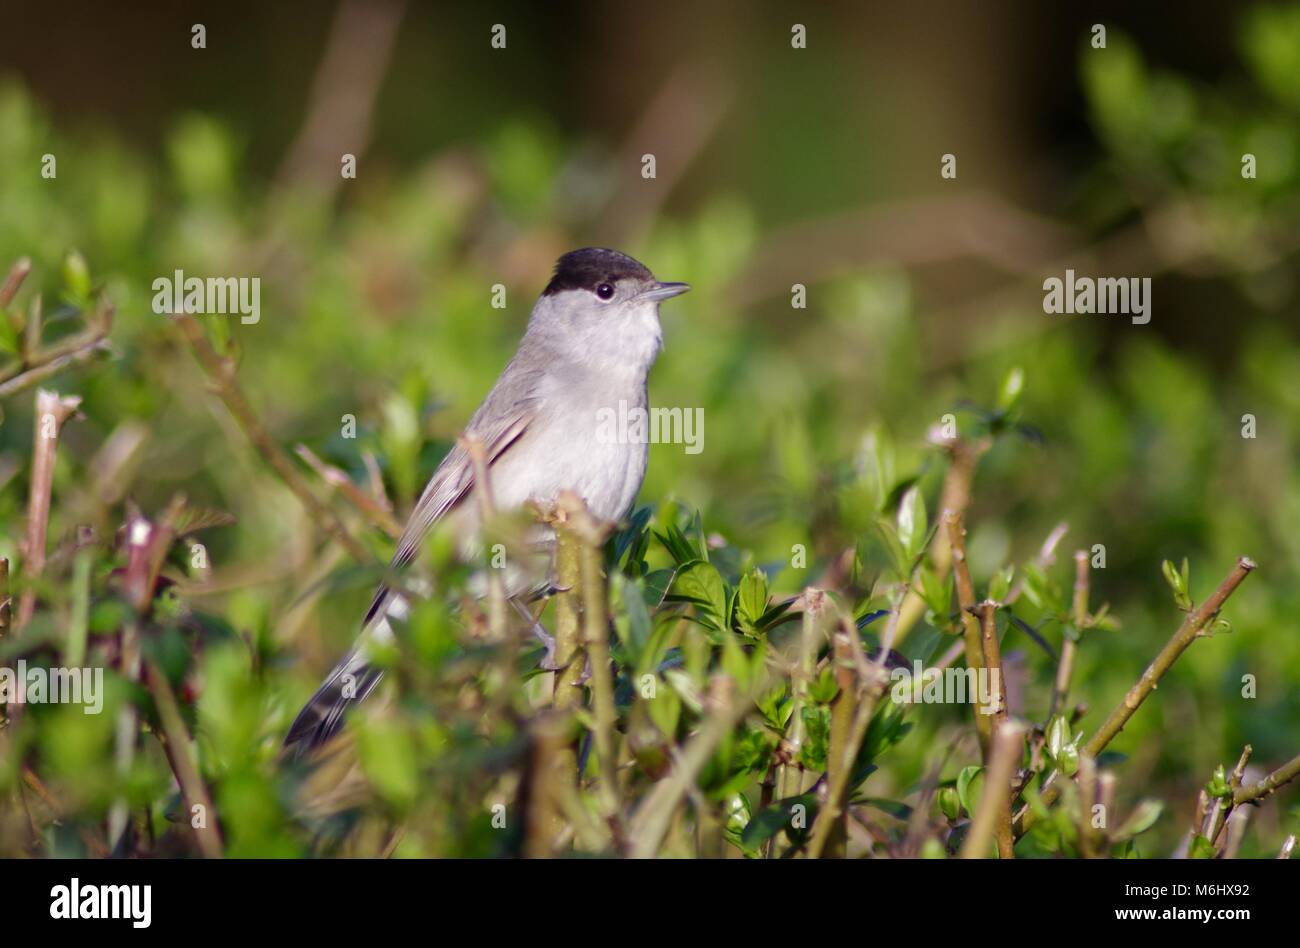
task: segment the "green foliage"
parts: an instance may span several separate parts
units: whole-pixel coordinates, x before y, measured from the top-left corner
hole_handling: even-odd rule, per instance
[[[1118,330],[1095,321],[1045,322],[1033,302],[980,310],[980,342],[931,307],[919,276],[894,261],[824,277],[799,315],[743,297],[771,234],[753,196],[728,187],[679,217],[658,219],[629,251],[696,290],[662,311],[666,348],[651,377],[651,403],[704,407],[709,436],[702,454],[654,444],[640,504],[607,548],[621,798],[627,815],[649,800],[715,715],[719,677],[750,705],[694,774],[662,852],[794,856],[809,844],[843,695],[823,628],[809,678],[797,672],[804,588],[832,586],[834,614],[872,656],[906,590],[922,599],[915,626],[893,646],[905,661],[937,662],[960,618],[951,571],[934,557],[949,453],[925,434],[951,412],[966,443],[986,439],[967,520],[974,585],[999,602],[1021,590],[1001,651],[1019,662],[1014,715],[1036,723],[1036,770],[1021,800],[1037,819],[1017,855],[1079,855],[1078,797],[1042,802],[1046,772],[1079,773],[1081,748],[1189,611],[1243,552],[1264,568],[1231,602],[1233,635],[1195,643],[1111,748],[1140,753],[1141,769],[1108,752],[1096,765],[1117,778],[1117,809],[1104,842],[1109,856],[1167,855],[1186,837],[1187,788],[1214,772],[1207,794],[1224,798],[1222,761],[1250,740],[1258,763],[1295,755],[1300,638],[1286,634],[1300,608],[1300,356],[1294,342],[1291,238],[1300,186],[1300,8],[1265,6],[1243,14],[1239,40],[1250,83],[1207,87],[1161,66],[1116,28],[1106,49],[1080,53],[1080,78],[1098,144],[1064,223],[1099,242],[1129,223],[1189,227],[1205,265],[1161,274],[1161,331]],[[116,305],[110,355],[67,367],[43,384],[84,400],[60,441],[40,606],[21,635],[0,641],[0,662],[105,667],[103,713],[31,704],[11,728],[0,764],[0,855],[107,855],[109,825],[128,822],[127,850],[162,855],[198,853],[164,747],[157,698],[121,660],[126,629],[174,689],[229,855],[499,856],[522,853],[537,723],[551,678],[523,628],[508,649],[488,639],[450,535],[437,535],[419,562],[438,582],[381,661],[389,671],[379,692],[348,719],[345,756],[313,768],[279,755],[291,717],[352,640],[393,538],[314,479],[375,562],[348,563],[229,419],[167,318],[151,312],[152,280],[173,273],[262,275],[262,322],[204,319],[276,445],[304,444],[359,486],[378,482],[400,520],[509,356],[552,249],[567,249],[564,179],[581,145],[545,123],[512,117],[458,153],[360,182],[343,201],[258,180],[239,124],[197,112],[172,119],[157,155],[119,138],[68,132],[15,84],[0,85],[0,167],[37,168],[45,151],[78,155],[54,183],[18,173],[0,176],[0,267],[29,255],[34,273],[0,318],[0,364],[20,358],[34,312],[42,312],[45,344],[58,344],[104,299]],[[847,796],[866,825],[850,852],[896,853],[920,807],[927,858],[954,853],[985,788],[968,706],[893,704],[885,690],[855,757]],[[34,418],[30,388],[0,403],[0,548],[19,596]],[[161,568],[163,585],[141,613],[124,593],[128,502],[155,520],[176,493],[215,513],[174,544]],[[1038,558],[1044,536],[1065,520],[1068,548],[1105,547],[1106,567],[1093,569],[1088,631],[1124,623],[1125,635],[1081,635],[1072,614],[1070,569]],[[1070,706],[1046,721],[1056,666],[1021,634],[1026,627],[1050,641],[1077,640]],[[1182,339],[1174,302],[1210,297],[1230,339]],[[1293,813],[1246,836],[1243,855],[1273,855]],[[599,815],[595,755],[588,747],[578,807]],[[569,723],[580,750],[595,716],[586,705]],[[1237,164],[1246,151],[1258,157],[1259,178],[1246,187]],[[491,310],[485,287],[505,282],[510,306]],[[1240,437],[1245,412],[1259,419],[1257,438]],[[20,797],[43,828],[33,837]],[[956,357],[936,342],[961,336]],[[123,721],[133,753],[118,753]],[[1214,852],[1198,834],[1191,855]]]

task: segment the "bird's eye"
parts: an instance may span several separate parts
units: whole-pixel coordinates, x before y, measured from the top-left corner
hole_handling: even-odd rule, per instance
[[[603,283],[598,285],[595,291],[597,296],[602,300],[607,301],[613,298],[615,291],[614,287],[609,283]]]

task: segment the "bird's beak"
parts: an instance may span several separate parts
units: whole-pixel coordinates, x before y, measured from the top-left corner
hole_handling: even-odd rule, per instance
[[[660,282],[638,295],[638,301],[653,301],[657,302],[683,294],[691,289],[689,284],[678,282]]]

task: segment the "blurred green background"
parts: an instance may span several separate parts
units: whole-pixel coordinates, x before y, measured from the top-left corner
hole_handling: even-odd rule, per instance
[[[1203,598],[1243,553],[1261,565],[1227,610],[1235,632],[1195,644],[1114,746],[1127,753],[1120,799],[1151,793],[1171,801],[1150,851],[1172,851],[1208,774],[1250,742],[1261,766],[1292,757],[1300,743],[1300,475],[1300,393],[1296,269],[1300,229],[1300,6],[1250,3],[1099,4],[1087,13],[1030,3],[827,4],[801,13],[771,4],[427,4],[11,5],[0,41],[0,266],[30,255],[35,269],[19,303],[41,291],[56,336],[61,300],[77,302],[61,264],[76,249],[117,309],[113,358],[63,373],[46,386],[83,397],[82,419],[66,425],[55,479],[51,545],[85,522],[111,537],[126,498],[158,512],[177,491],[238,521],[204,533],[212,575],[181,584],[187,598],[249,640],[271,671],[250,684],[245,651],[217,650],[199,730],[225,761],[245,753],[263,768],[294,711],[352,638],[370,592],[358,582],[294,607],[338,558],[211,395],[179,335],[150,308],[152,280],[173,273],[262,277],[261,323],[204,317],[212,332],[236,341],[241,382],[270,433],[288,449],[300,441],[362,481],[364,451],[377,457],[399,517],[506,362],[556,256],[578,245],[617,246],[695,291],[663,308],[665,349],[651,377],[651,404],[705,408],[704,452],[654,445],[641,502],[700,509],[705,527],[771,570],[777,592],[794,596],[871,528],[855,492],[868,436],[892,444],[898,472],[918,472],[933,513],[945,464],[925,435],[950,410],[965,428],[1013,366],[1025,370],[1023,414],[1042,439],[1001,438],[979,468],[969,518],[975,581],[1034,553],[1056,522],[1070,524],[1056,573],[1066,584],[1070,550],[1105,544],[1107,567],[1093,573],[1093,603],[1108,602],[1122,629],[1086,637],[1075,673],[1094,728],[1180,621],[1160,574],[1161,559],[1190,559],[1193,597]],[[1041,281],[1070,267],[1083,274],[1153,278],[1153,319],[1043,315]],[[0,554],[17,562],[26,506],[33,409],[30,391],[0,404]],[[921,777],[957,716],[934,712],[896,753],[875,794],[902,793]],[[240,851],[251,855],[301,852],[258,784]],[[1018,710],[1041,716],[1053,666],[1021,636],[1005,646],[1024,655]],[[1244,853],[1265,854],[1298,825],[1293,792],[1260,812]],[[107,751],[108,714],[62,751],[67,782],[83,781]],[[798,543],[811,550],[807,570],[787,566]],[[105,488],[90,489],[110,459],[122,460]],[[920,654],[935,638],[918,631],[902,650]],[[357,155],[356,180],[339,177],[342,154]],[[807,24],[807,49],[790,48],[794,22]],[[191,23],[206,25],[207,49],[191,48]],[[492,24],[507,26],[507,49],[490,48]],[[1106,49],[1090,47],[1092,23],[1107,25]],[[507,309],[489,306],[495,283],[508,288]],[[807,286],[807,308],[790,306],[793,283]],[[57,179],[40,177],[44,154],[57,156]],[[957,157],[956,179],[940,178],[943,154]],[[657,156],[657,178],[641,178],[643,154]],[[1257,156],[1257,178],[1242,179],[1244,153]],[[374,531],[365,540],[382,560],[389,543]],[[345,414],[359,422],[355,441],[339,434]],[[1258,678],[1257,698],[1241,697],[1246,674]],[[1242,438],[1244,414],[1256,417],[1257,437]]]

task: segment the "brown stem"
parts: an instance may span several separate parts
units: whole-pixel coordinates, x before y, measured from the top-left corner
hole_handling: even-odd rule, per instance
[[[1235,792],[1233,798],[1234,805],[1257,801],[1270,795],[1282,786],[1300,775],[1300,755],[1298,755],[1271,773],[1258,783],[1248,787],[1239,787]]]
[[[222,858],[222,843],[210,797],[193,759],[191,743],[172,690],[163,673],[153,661],[146,660],[145,667],[147,683],[156,705],[165,738],[164,748],[181,790],[192,826],[195,806],[201,807],[202,825],[194,828],[200,849],[206,858]]]
[[[579,539],[557,518],[554,522],[557,544],[556,552],[555,641],[554,664],[556,668],[552,699],[553,706],[558,709],[581,708],[583,701],[582,685],[583,659],[580,605],[581,601],[580,582],[581,559]]]
[[[526,797],[525,817],[526,823],[524,851],[529,858],[544,858],[554,855],[556,842],[565,823],[560,808],[560,786],[567,777],[562,765],[565,749],[569,742],[569,719],[566,715],[550,712],[537,717],[531,726],[532,744],[525,787]]]
[[[1213,844],[1236,806],[1235,793],[1240,786],[1248,762],[1253,752],[1252,744],[1245,745],[1237,763],[1230,775],[1228,785],[1233,794],[1226,802],[1223,798],[1215,798],[1210,812],[1200,827],[1201,834]]]
[[[343,470],[322,460],[304,444],[297,444],[294,450],[321,478],[328,485],[336,489],[356,507],[369,521],[394,539],[400,538],[403,528],[393,515],[390,507],[386,506],[351,480]]]
[[[0,557],[0,641],[4,638],[8,631],[10,622],[11,601],[9,591],[9,559]]]
[[[44,568],[52,485],[59,433],[63,424],[81,404],[81,398],[75,396],[64,398],[54,392],[39,390],[36,397],[36,411],[34,422],[33,462],[29,498],[26,542],[23,575],[28,584],[21,594],[14,624],[15,631],[19,632],[33,616],[36,602],[36,590],[31,584],[39,577]]]
[[[833,649],[834,673],[839,690],[831,706],[831,717],[827,765],[827,785],[836,786],[846,783],[851,774],[843,774],[845,768],[852,768],[854,761],[849,757],[847,746],[852,736],[852,728],[859,699],[855,657],[848,632],[840,631],[833,636]],[[832,858],[843,858],[846,852],[848,819],[848,807],[840,807],[841,811],[831,827],[825,849],[825,855]]]
[[[979,605],[984,661],[991,687],[990,704],[993,710],[993,730],[999,730],[1007,722],[1008,712],[1004,677],[996,626],[997,603],[987,599]],[[1011,824],[1010,797],[998,812],[995,833],[999,858],[1014,859],[1014,840]]]
[[[1005,721],[1008,715],[1005,684],[996,624],[996,614],[1000,604],[991,600],[986,600],[977,607],[980,623],[984,662],[989,674],[989,680],[992,691],[989,702],[995,721]]]
[[[1183,622],[1125,697],[1081,751],[1095,758],[1106,748],[1155,688],[1174,663],[1217,615],[1226,601],[1257,566],[1249,557],[1241,557],[1233,569],[1202,606],[1188,612]],[[1047,807],[1059,797],[1058,774],[1052,773],[1039,793],[1042,804]],[[1017,836],[1022,835],[1037,820],[1027,804],[1017,814],[1015,824]]]
[[[4,281],[0,286],[0,309],[7,307],[14,298],[24,280],[29,274],[31,270],[31,260],[26,256],[16,261],[10,269]]]
[[[985,437],[975,441],[954,437],[939,442],[949,455],[950,461],[940,496],[939,510],[950,511],[963,516],[970,502],[972,482],[978,460],[992,445],[991,439]],[[929,549],[930,565],[940,581],[946,580],[952,565],[952,549],[949,537],[942,531],[936,531]],[[905,601],[900,615],[898,641],[903,641],[914,625],[924,613],[926,604],[918,592],[912,591]]]
[[[1156,687],[1161,679],[1193,641],[1201,635],[1204,627],[1216,617],[1227,599],[1256,566],[1248,557],[1241,557],[1233,570],[1203,605],[1189,613],[1178,630],[1083,749],[1095,758],[1118,735],[1128,721]]]
[[[965,544],[965,531],[961,513],[954,511],[944,511],[943,519],[952,552],[958,599],[965,643],[965,652],[967,667],[975,671],[977,676],[984,665],[983,645],[980,624],[975,615],[975,594],[967,560]],[[975,721],[983,758],[987,763],[991,730],[989,718],[976,703],[974,704]]]
[[[1024,728],[1017,723],[1002,720],[994,730],[991,742],[990,762],[985,775],[983,790],[968,832],[960,851],[960,858],[986,858],[996,836],[1000,858],[1010,858],[1014,855],[1003,850],[1004,837],[1010,837],[1011,780],[1022,756]]]
[[[881,646],[876,660],[868,665],[861,653],[855,627],[849,644],[861,677],[860,683],[863,693],[857,703],[848,738],[844,741],[839,763],[833,778],[828,774],[826,795],[813,826],[805,854],[807,858],[820,858],[841,816],[847,809],[846,801],[854,765],[879,700],[889,680],[885,665],[896,638],[902,603],[906,598],[910,584],[905,582],[894,601],[889,620],[881,639]]]
[[[1075,553],[1076,574],[1073,601],[1073,636],[1068,630],[1063,642],[1049,707],[1048,719],[1049,723],[1067,699],[1077,645],[1076,637],[1083,629],[1087,621],[1089,593],[1089,560],[1086,552],[1081,550]]]
[[[792,677],[793,701],[788,740],[795,760],[783,765],[778,776],[778,793],[782,799],[803,793],[806,776],[797,761],[804,737],[803,710],[807,703],[809,686],[814,675],[818,652],[823,638],[823,620],[827,606],[826,594],[823,590],[810,587],[803,592],[804,606],[799,644],[798,664]]]
[[[1092,829],[1092,809],[1098,798],[1098,776],[1095,760],[1087,755],[1080,755],[1077,780],[1079,790],[1078,803],[1078,837],[1080,853],[1083,858],[1096,858],[1097,854],[1096,841],[1096,831]],[[1007,834],[1011,837],[1010,808],[1006,825]],[[1001,851],[1001,836],[998,844]]]
[[[617,719],[608,637],[609,627],[607,612],[608,593],[604,573],[604,542],[610,531],[610,526],[595,519],[576,495],[566,494],[560,498],[561,506],[567,506],[573,529],[580,542],[580,572],[583,597],[584,627],[584,643],[590,667],[594,727],[593,740],[601,777],[598,793],[607,820],[615,820],[621,812],[618,783],[615,738]]]

